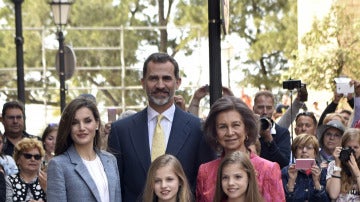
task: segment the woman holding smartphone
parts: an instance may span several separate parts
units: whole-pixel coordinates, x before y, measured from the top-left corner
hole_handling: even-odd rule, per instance
[[[326,169],[321,169],[320,166],[315,163],[309,163],[305,162],[301,165],[292,164],[283,168],[282,171],[282,178],[286,199],[286,201],[321,201],[325,202],[330,200],[329,199],[325,190],[326,180]],[[306,134],[299,134],[294,140],[291,149],[295,159],[300,163],[299,159],[317,159],[319,152],[319,144],[317,139],[315,136]]]

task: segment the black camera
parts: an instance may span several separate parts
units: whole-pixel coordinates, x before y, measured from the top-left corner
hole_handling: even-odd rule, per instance
[[[283,81],[283,89],[294,90],[292,89],[297,89],[301,88],[301,80],[295,80],[289,79],[291,80]]]
[[[339,160],[340,158],[340,161],[345,163],[349,161],[350,159],[351,152],[352,153],[354,153],[354,150],[351,148],[343,148],[340,153]]]
[[[259,128],[263,131],[266,130],[272,126],[272,121],[266,117],[261,117],[260,120],[260,125],[261,127]]]

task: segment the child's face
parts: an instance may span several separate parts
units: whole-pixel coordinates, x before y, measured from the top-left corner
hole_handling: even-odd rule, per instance
[[[221,182],[222,184],[222,188],[224,192],[228,197],[230,199],[240,199],[245,197],[245,195],[248,185],[248,176],[246,172],[237,164],[230,164],[225,166],[224,167],[222,173],[222,178]]]
[[[161,167],[156,171],[155,175],[154,184],[154,190],[159,200],[159,202],[166,201],[168,202],[173,201],[175,202],[180,183],[179,180],[178,176],[174,173],[173,169],[169,166],[163,166],[165,167]]]

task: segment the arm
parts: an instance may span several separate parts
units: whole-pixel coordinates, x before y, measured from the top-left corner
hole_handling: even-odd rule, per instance
[[[0,165],[0,202],[5,202],[6,200],[6,184],[5,179],[4,172],[1,167]]]
[[[354,86],[355,91],[354,106],[354,114],[353,121],[351,126],[354,127],[357,121],[360,120],[360,81],[352,81],[352,82]]]
[[[305,104],[299,100],[298,96],[293,102],[292,104],[281,117],[277,124],[281,126],[281,127],[288,128],[290,127],[291,123],[295,120],[296,116],[299,111]]]
[[[60,201],[66,202],[67,200],[67,191],[64,173],[63,172],[61,163],[57,161],[53,158],[49,163],[47,171],[47,180],[52,182],[48,184],[46,194],[47,197],[47,201],[55,201],[62,202]]]
[[[6,202],[12,202],[13,200],[12,198],[13,194],[13,190],[12,185],[9,179],[8,178],[7,176],[6,179]]]
[[[334,171],[334,166],[341,167],[341,164],[339,158],[339,154],[341,150],[341,147],[337,147],[334,152],[335,153],[336,151],[337,155],[338,156],[333,156],[335,157],[335,161],[331,161],[329,164],[327,172],[326,190],[329,195],[330,198],[333,199],[337,199],[340,194],[341,184],[341,176],[340,171]]]
[[[313,195],[314,201],[323,201],[325,202],[330,201],[330,200],[327,193],[326,192],[326,188],[325,190],[326,184],[326,179],[327,169],[322,168],[324,169],[321,170],[320,179],[320,183],[322,187],[322,189],[320,190],[316,190],[315,188],[314,197]]]
[[[339,102],[343,95],[341,94],[337,94],[335,91],[334,93],[334,99],[325,109],[320,117],[318,122],[318,126],[322,125],[323,123],[323,121],[327,114],[335,112]]]
[[[197,116],[199,116],[199,106],[201,99],[203,99],[209,93],[207,88],[209,87],[206,85],[205,85],[196,90],[192,99],[190,103],[188,108],[188,112],[189,112]]]
[[[260,138],[261,146],[261,154],[260,156],[268,160],[279,163],[281,169],[289,164],[290,156],[290,145],[291,147],[290,140],[290,134],[288,130],[283,128],[278,129],[277,127],[277,133],[271,141],[267,140],[263,137]],[[278,131],[281,130],[283,131]]]
[[[278,164],[269,162],[268,163],[269,166],[265,165],[262,169],[266,169],[268,171],[264,172],[266,176],[262,185],[263,187],[263,196],[266,202],[267,201],[285,202],[285,195],[283,186],[282,177],[281,171]]]

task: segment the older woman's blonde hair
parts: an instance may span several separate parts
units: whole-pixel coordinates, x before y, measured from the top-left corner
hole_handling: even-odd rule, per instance
[[[36,149],[38,149],[40,154],[43,157],[45,155],[45,151],[44,149],[41,141],[35,138],[24,138],[21,140],[15,145],[14,150],[13,159],[14,157],[15,162],[17,162],[22,154],[25,152],[35,148]]]

